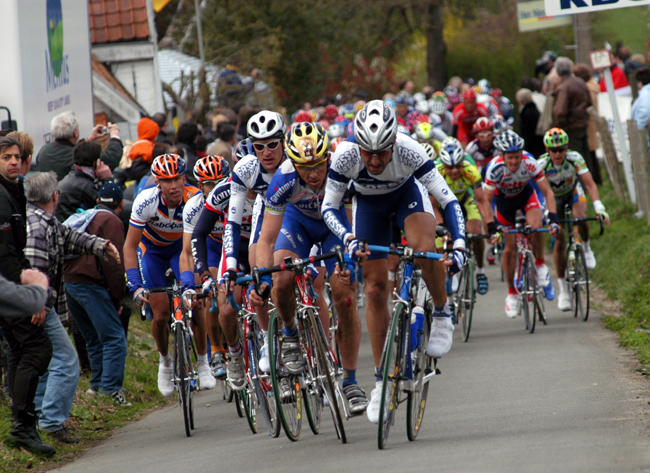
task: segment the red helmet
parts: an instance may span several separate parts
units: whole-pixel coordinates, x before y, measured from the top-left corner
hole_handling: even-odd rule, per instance
[[[164,154],[155,158],[152,164],[151,169],[152,174],[158,179],[173,179],[186,173],[186,164],[183,158],[175,154]]]
[[[327,119],[333,119],[337,117],[338,115],[338,108],[336,105],[330,104],[325,107],[323,116]]]
[[[312,114],[306,111],[300,111],[295,115],[294,119],[294,123],[305,122],[313,122],[314,118]]]
[[[474,124],[472,128],[472,132],[476,134],[485,131],[492,131],[494,128],[494,123],[489,118],[485,117],[479,117]]]
[[[490,91],[490,95],[494,98],[496,99],[502,96],[503,94],[501,89],[495,88]]]
[[[462,92],[462,97],[465,102],[470,101],[476,101],[476,92],[471,88],[470,88]]]

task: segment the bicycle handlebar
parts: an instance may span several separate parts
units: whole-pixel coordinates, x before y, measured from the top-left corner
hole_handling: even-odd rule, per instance
[[[508,228],[507,233],[521,233],[527,235],[531,233],[542,233],[542,232],[546,233],[550,232],[548,228],[533,229],[529,227],[524,227],[526,228],[513,229],[509,229]]]
[[[560,223],[576,223],[592,221],[598,221],[600,225],[600,231],[599,235],[603,235],[604,231],[604,219],[603,219],[599,216],[595,217],[577,218],[564,219],[560,219]]]
[[[441,259],[445,256],[439,253],[429,252],[423,252],[415,251],[408,247],[398,247],[394,248],[375,245],[367,245],[369,250],[380,253],[385,253],[400,256],[428,259],[437,260]],[[359,245],[359,250],[363,252],[365,251],[365,242],[361,241]]]

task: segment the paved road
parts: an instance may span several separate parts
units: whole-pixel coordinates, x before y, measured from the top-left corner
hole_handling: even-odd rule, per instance
[[[470,341],[464,344],[456,334],[454,349],[438,364],[442,371],[430,392],[424,423],[417,442],[408,442],[405,429],[405,409],[400,409],[386,451],[376,450],[376,428],[363,417],[345,422],[349,443],[341,446],[330,423],[325,422],[320,435],[314,437],[305,422],[300,440],[292,444],[283,435],[276,440],[263,433],[252,435],[244,419],[238,418],[233,405],[222,402],[220,389],[198,394],[194,436],[186,439],[178,406],[161,410],[117,432],[112,438],[57,472],[159,472],[206,471],[286,472],[299,469],[328,472],[430,471],[443,472],[627,472],[650,471],[650,438],[647,434],[650,398],[646,382],[634,373],[632,356],[617,346],[616,337],[601,327],[597,313],[586,324],[558,311],[554,303],[548,303],[549,325],[538,327],[533,335],[526,333],[522,319],[510,320],[504,314],[505,285],[499,281],[495,268],[489,268],[491,292],[480,297]],[[363,335],[359,380],[368,393],[372,386],[372,361],[367,333]]]

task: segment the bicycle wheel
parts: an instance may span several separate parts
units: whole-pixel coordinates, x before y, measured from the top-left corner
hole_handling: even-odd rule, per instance
[[[414,441],[417,437],[422,423],[425,409],[429,386],[429,381],[424,382],[424,377],[432,372],[432,358],[426,355],[426,349],[428,342],[430,331],[432,312],[431,307],[428,303],[425,308],[425,318],[422,332],[417,334],[418,344],[416,349],[411,352],[413,377],[413,386],[411,390],[407,395],[407,436],[410,441]]]
[[[256,398],[256,402],[262,412],[263,419],[270,435],[275,438],[279,437],[280,429],[280,424],[278,420],[275,400],[269,379],[269,376],[262,372],[259,367],[260,351],[263,342],[261,340],[261,331],[258,325],[253,319],[250,324],[250,329],[251,339],[249,342],[249,359],[251,360],[253,385]]]
[[[231,403],[233,400],[234,396],[234,392],[228,383],[226,379],[222,380],[221,381],[222,393],[222,397],[227,403]]]
[[[536,271],[531,254],[526,254],[524,261],[524,277],[522,298],[521,298],[526,329],[532,334],[535,329],[536,319],[534,311],[534,302],[533,298],[534,294],[534,288],[536,284]]]
[[[378,424],[378,445],[379,449],[383,449],[387,442],[390,428],[394,421],[395,414],[398,404],[399,382],[403,375],[402,362],[402,345],[406,335],[402,333],[404,322],[404,313],[405,307],[403,303],[398,303],[395,307],[392,315],[382,358],[382,386]]]
[[[188,398],[189,402],[189,410],[190,426],[191,430],[195,430],[194,419],[194,394],[198,389],[198,373],[196,367],[196,361],[198,357],[194,340],[189,331],[186,335],[186,352],[188,355],[188,361],[189,373],[191,373],[191,378],[189,394]]]
[[[314,339],[316,348],[316,364],[318,379],[331,412],[336,432],[338,437],[343,443],[347,443],[346,435],[343,423],[343,418],[339,404],[340,398],[337,394],[337,391],[333,379],[334,369],[331,362],[327,343],[327,339],[319,319],[312,308],[307,311],[309,321]]]
[[[305,385],[303,392],[308,422],[312,431],[316,436],[320,431],[321,420],[323,404],[323,393],[318,380],[318,376],[317,355],[316,351],[314,330],[310,320],[301,319],[300,326],[303,342],[305,349],[305,358],[306,364],[304,377]]]
[[[302,423],[302,397],[300,376],[290,375],[280,362],[280,351],[282,335],[282,323],[275,310],[271,316],[269,331],[269,359],[271,371],[271,377],[273,390],[275,397],[278,415],[286,435],[292,441],[297,441],[300,434]]]
[[[460,306],[458,309],[457,316],[460,320],[464,343],[468,340],[471,328],[472,319],[475,297],[474,274],[474,264],[470,258],[465,265],[463,272],[464,281],[459,285],[458,294],[461,301]]]
[[[254,435],[257,433],[257,428],[255,412],[253,402],[252,393],[249,392],[249,386],[244,389],[236,392],[241,409],[245,416],[250,429]]]
[[[590,303],[589,298],[589,281],[584,249],[582,245],[576,245],[575,258],[575,268],[574,295],[574,316],[577,317],[579,315],[584,321],[588,321]]]
[[[174,326],[174,379],[179,396],[179,402],[183,414],[185,430],[187,437],[191,436],[191,429],[189,411],[190,382],[187,376],[188,372],[185,335],[181,324],[177,322]]]

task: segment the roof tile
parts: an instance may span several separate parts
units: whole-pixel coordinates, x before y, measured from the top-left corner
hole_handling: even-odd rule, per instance
[[[99,44],[111,42],[117,42],[148,39],[150,35],[146,7],[146,0],[89,0],[90,10],[91,39],[93,44]]]

